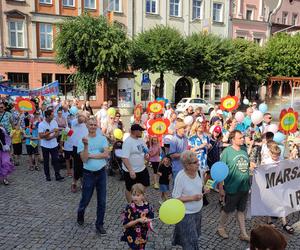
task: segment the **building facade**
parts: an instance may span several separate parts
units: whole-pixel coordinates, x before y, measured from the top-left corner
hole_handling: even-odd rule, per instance
[[[81,14],[85,11],[89,12],[92,16],[98,16],[103,14],[103,2],[98,0],[7,0],[0,3],[1,16],[0,17],[0,74],[4,76],[4,80],[10,80],[12,84],[18,87],[31,88],[35,88],[40,87],[57,79],[60,84],[60,93],[63,99],[74,99],[76,84],[71,83],[68,77],[75,69],[67,69],[55,63],[54,39],[57,31],[57,24],[69,16],[77,16]],[[95,94],[91,99],[92,106],[98,106],[103,101],[106,89],[100,85],[95,89]],[[83,100],[83,97],[78,98]]]
[[[292,33],[299,32],[300,28],[300,0],[280,0],[278,6],[274,12],[272,14],[270,18],[271,27],[270,31],[272,35],[278,32],[285,32]]]

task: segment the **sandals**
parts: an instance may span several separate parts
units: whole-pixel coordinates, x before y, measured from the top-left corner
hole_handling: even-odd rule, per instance
[[[285,225],[283,225],[283,230],[287,232],[289,234],[293,234],[294,232],[294,228],[293,228],[287,224]]]

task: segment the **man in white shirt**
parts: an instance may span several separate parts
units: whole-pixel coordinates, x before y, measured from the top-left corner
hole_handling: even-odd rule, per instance
[[[124,171],[124,176],[126,188],[125,194],[128,203],[132,202],[131,201],[131,194],[130,192],[133,185],[137,183],[140,183],[146,187],[150,185],[150,179],[148,171],[145,165],[145,159],[149,159],[148,149],[145,143],[141,138],[144,130],[139,124],[133,124],[131,127],[131,133],[129,137],[124,141],[122,148],[122,159],[123,161],[122,168]]]
[[[44,121],[40,122],[38,128],[39,136],[41,139],[41,146],[43,155],[44,163],[44,171],[46,178],[47,181],[51,181],[49,166],[49,154],[51,155],[52,163],[55,173],[55,177],[57,181],[63,180],[65,178],[60,175],[59,170],[58,145],[57,138],[59,134],[58,126],[57,122],[52,118],[54,118],[54,114],[53,110],[46,110],[45,113],[45,117]]]
[[[106,102],[107,101],[103,102],[101,109],[98,111],[97,112],[95,115],[97,119],[98,127],[103,127],[107,121],[108,117],[107,112],[108,107],[108,103]]]

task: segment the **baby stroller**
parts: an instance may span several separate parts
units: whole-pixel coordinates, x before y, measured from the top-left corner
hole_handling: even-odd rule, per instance
[[[110,158],[108,164],[108,175],[110,176],[114,176],[117,170],[120,174],[120,180],[124,180],[124,171],[122,168],[122,160],[118,155],[117,157],[116,151],[123,149],[122,148],[123,142],[119,140],[117,140],[113,145],[113,149],[112,149]]]

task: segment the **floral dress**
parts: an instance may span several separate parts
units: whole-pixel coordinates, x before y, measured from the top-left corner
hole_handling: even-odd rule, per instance
[[[123,241],[127,242],[130,248],[136,250],[141,250],[145,249],[146,241],[147,243],[148,232],[150,225],[146,223],[137,223],[137,224],[124,230],[124,233],[122,237],[121,236],[121,241]],[[154,215],[153,208],[146,202],[141,206],[139,206],[132,202],[131,204],[127,205],[125,209],[122,214],[123,225],[125,225],[132,221],[136,220],[136,219],[145,217],[149,219],[153,219]]]

